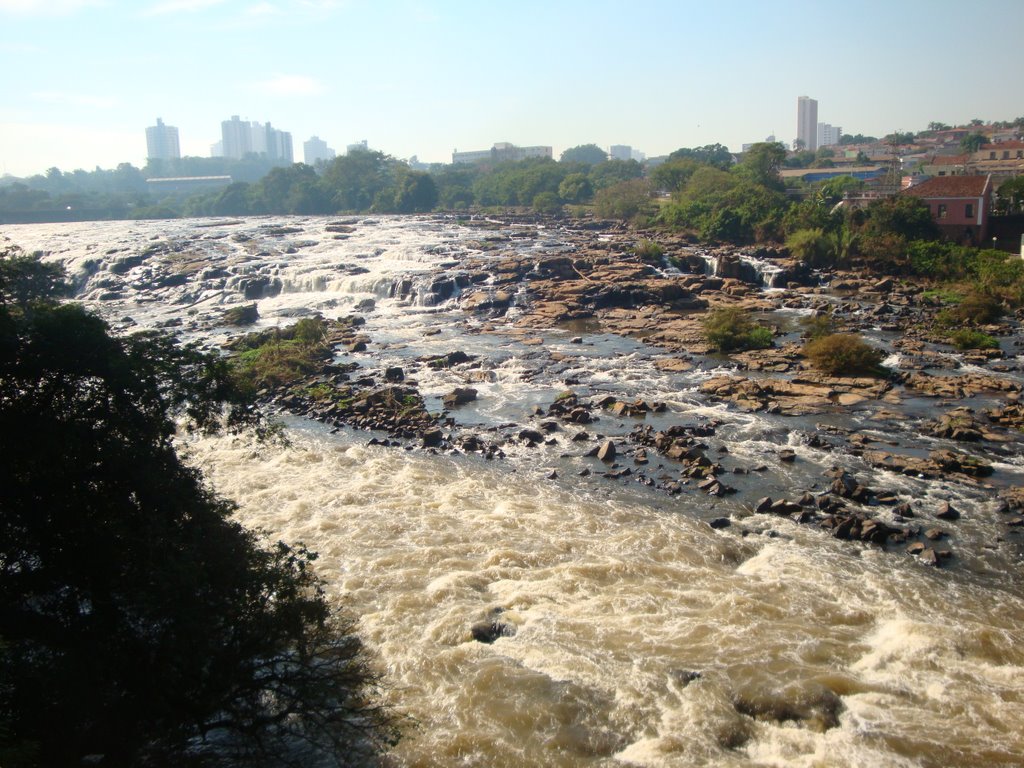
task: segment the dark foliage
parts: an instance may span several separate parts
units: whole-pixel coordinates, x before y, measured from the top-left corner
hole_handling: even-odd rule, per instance
[[[199,472],[181,462],[172,443],[177,415],[201,429],[239,428],[259,422],[257,414],[233,386],[227,366],[159,335],[113,338],[104,322],[77,306],[51,302],[59,274],[34,259],[8,254],[0,258],[0,480],[0,728],[0,764],[6,766],[117,765],[287,764],[367,765],[379,745],[393,736],[389,717],[365,698],[374,679],[349,622],[329,609],[310,564],[315,554],[280,543],[270,546],[229,518],[233,505],[210,491]]]

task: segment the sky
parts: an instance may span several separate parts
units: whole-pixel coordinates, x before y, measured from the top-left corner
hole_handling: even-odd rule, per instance
[[[861,0],[851,3],[786,0],[559,0],[506,2],[427,0],[0,0],[0,175],[28,176],[55,166],[65,171],[145,164],[145,128],[160,119],[179,130],[182,154],[208,156],[224,121],[234,114],[291,132],[297,161],[304,141],[316,134],[338,151],[365,138],[370,147],[400,158],[450,163],[452,151],[487,149],[497,141],[553,147],[554,155],[579,144],[627,144],[651,156],[719,141],[733,150],[771,135],[790,143],[796,135],[797,98],[803,94],[818,100],[818,121],[842,126],[844,132],[881,136],[896,130],[923,130],[931,121],[1011,120],[1024,114],[1023,0]]]

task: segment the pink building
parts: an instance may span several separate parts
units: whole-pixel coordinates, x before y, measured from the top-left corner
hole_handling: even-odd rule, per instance
[[[922,199],[930,208],[933,218],[944,236],[951,241],[977,246],[988,241],[988,221],[991,210],[992,183],[990,175],[954,175],[934,178],[905,190],[903,194],[912,195]]]

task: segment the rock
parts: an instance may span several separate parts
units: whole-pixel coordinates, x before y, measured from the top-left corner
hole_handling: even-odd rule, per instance
[[[763,497],[756,502],[755,501],[753,512],[759,514],[768,513],[774,503],[771,497]]]
[[[921,542],[914,542],[906,548],[907,553],[916,556],[921,554],[926,548],[925,544]]]
[[[432,428],[424,431],[422,435],[422,445],[424,448],[437,447],[440,445],[443,439],[443,432],[437,428]]]
[[[511,624],[494,620],[495,621],[483,621],[473,624],[470,629],[472,638],[478,642],[489,644],[493,643],[498,639],[502,637],[511,637],[515,635],[517,630],[515,626]]]
[[[924,564],[930,566],[937,567],[939,563],[938,557],[934,549],[928,548],[922,551],[919,556],[919,560]]]
[[[721,517],[709,521],[709,526],[713,529],[723,529],[731,526],[731,522],[729,518]]]
[[[393,367],[387,367],[385,370],[384,377],[385,381],[392,383],[398,383],[404,381],[405,377],[404,370],[400,367],[395,366]]]
[[[669,671],[670,678],[684,688],[690,683],[701,678],[702,677],[701,673],[697,671],[679,669]]]
[[[782,449],[778,455],[779,459],[783,462],[790,463],[794,462],[796,458],[796,453],[791,449]]]
[[[798,513],[802,511],[800,505],[784,499],[780,499],[772,503],[768,511],[772,514],[786,516],[794,513]]]
[[[930,528],[925,531],[924,534],[925,537],[930,540],[939,540],[943,538],[947,535],[946,532],[941,529],[937,528]]]
[[[452,392],[446,395],[442,399],[442,403],[447,410],[475,400],[477,396],[477,390],[472,388],[457,388]]]
[[[543,433],[537,430],[528,428],[521,430],[518,434],[518,439],[523,442],[526,442],[532,445],[541,443],[545,440]]]
[[[943,502],[935,516],[938,519],[948,521],[953,521],[957,520],[961,517],[960,513],[947,502]]]
[[[255,324],[260,318],[256,303],[246,305],[232,308],[225,311],[222,318],[222,322],[227,325],[240,326]]]
[[[616,456],[616,448],[615,443],[611,440],[606,440],[598,448],[596,455],[601,461],[610,462],[614,460]]]

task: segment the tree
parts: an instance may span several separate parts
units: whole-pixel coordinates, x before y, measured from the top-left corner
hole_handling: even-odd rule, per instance
[[[911,196],[899,196],[874,201],[868,206],[866,228],[869,234],[893,234],[908,241],[936,239],[939,233],[928,206],[919,198]]]
[[[786,157],[786,151],[782,144],[777,142],[761,142],[753,145],[744,155],[734,171],[754,182],[773,189],[782,190],[782,184],[779,176],[779,172]]]
[[[660,164],[651,171],[650,178],[655,189],[673,193],[682,189],[694,173],[701,165],[698,161],[692,158],[671,159]]]
[[[884,137],[884,142],[891,144],[902,145],[913,144],[915,137],[914,132],[904,132],[896,131]]]
[[[0,441],[0,695],[0,761],[4,766],[99,765],[364,764],[378,745],[394,736],[388,716],[366,698],[374,679],[350,621],[330,610],[311,565],[316,555],[301,547],[267,544],[229,518],[234,506],[211,491],[198,471],[181,462],[172,444],[178,416],[198,430],[240,429],[260,422],[225,361],[152,333],[116,339],[101,319],[76,306],[52,301],[61,280],[53,268],[28,257],[7,253],[0,256],[0,431],[14,438]]]
[[[634,179],[620,182],[600,190],[595,196],[595,212],[601,217],[618,219],[626,221],[631,220],[647,212],[650,206],[650,191],[647,182],[640,179]]]
[[[420,213],[430,211],[436,206],[438,199],[438,191],[433,179],[430,174],[419,171],[408,171],[400,174],[394,198],[394,209],[401,213]]]
[[[840,137],[840,145],[868,144],[877,142],[878,138],[877,137],[860,134],[845,134]]]
[[[933,121],[934,122],[929,122],[927,126],[929,131],[945,131],[950,129],[949,125],[941,122]]]
[[[596,165],[604,162],[608,160],[608,154],[595,144],[580,145],[566,150],[560,155],[559,161],[563,163],[579,163],[587,165]]]
[[[262,200],[254,186],[246,182],[236,182],[225,188],[217,197],[212,205],[212,214],[222,216],[239,216],[263,212]]]
[[[1016,176],[1005,181],[998,187],[995,207],[998,213],[1005,215],[1024,212],[1024,176]]]
[[[558,214],[562,212],[562,202],[557,193],[551,192],[541,192],[533,198],[532,206],[537,212],[547,214]]]
[[[783,162],[784,167],[792,169],[806,168],[814,162],[816,157],[815,153],[805,150],[798,150],[788,155]]]
[[[964,152],[971,153],[977,152],[982,146],[988,142],[988,138],[983,134],[976,132],[962,138],[959,145]]]
[[[728,148],[721,144],[717,143],[694,148],[680,148],[669,155],[669,161],[689,159],[725,170],[729,169],[733,164],[733,157]]]
[[[610,160],[593,167],[588,176],[594,189],[599,190],[625,181],[642,178],[643,169],[638,161],[632,160]]]
[[[559,185],[558,192],[559,197],[569,203],[581,203],[589,199],[593,196],[593,189],[587,176],[581,173],[573,173],[565,177]]]
[[[326,168],[321,178],[326,192],[330,195],[336,210],[351,211],[368,211],[392,180],[390,172],[394,160],[378,151],[360,150],[334,159]]]
[[[831,243],[827,234],[820,228],[798,230],[787,237],[785,244],[791,254],[806,264],[817,267],[823,266],[831,251]]]

